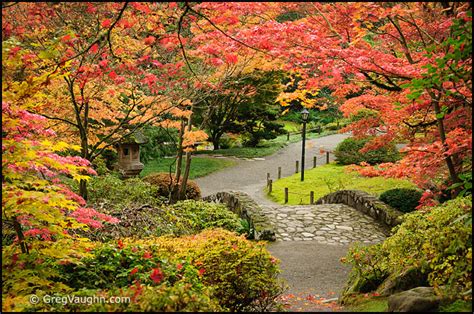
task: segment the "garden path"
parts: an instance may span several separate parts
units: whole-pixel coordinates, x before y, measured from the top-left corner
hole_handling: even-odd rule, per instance
[[[337,306],[335,300],[339,295],[348,277],[350,268],[340,262],[340,258],[344,257],[351,243],[357,241],[368,244],[382,242],[388,232],[370,217],[342,204],[309,205],[287,206],[276,204],[265,197],[264,192],[268,172],[272,178],[276,178],[278,166],[282,168],[282,177],[293,175],[295,168],[295,161],[301,159],[301,142],[290,144],[273,155],[262,158],[238,160],[236,165],[195,180],[201,188],[203,197],[221,191],[241,191],[251,196],[261,207],[275,226],[277,241],[268,245],[269,251],[281,261],[282,276],[288,284],[289,288],[282,297],[288,311],[304,311],[323,312],[344,310]],[[319,153],[320,148],[331,151],[336,147],[338,143],[349,136],[349,134],[337,134],[315,139],[307,140],[305,169],[313,168],[313,156],[317,156],[317,165],[326,163],[326,155]],[[330,160],[334,158],[331,153]]]

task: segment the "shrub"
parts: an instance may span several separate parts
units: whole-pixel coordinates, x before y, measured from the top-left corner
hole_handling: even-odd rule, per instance
[[[171,175],[167,173],[152,173],[143,178],[143,181],[150,183],[156,187],[157,189],[158,196],[165,197],[167,198],[169,195],[172,187],[172,183],[176,180],[174,175]],[[192,199],[197,200],[201,198],[201,192],[199,186],[193,181],[188,179],[186,187],[186,199]],[[180,187],[182,183],[180,180],[179,187]]]
[[[90,257],[82,259],[80,264],[69,264],[60,266],[60,283],[74,289],[70,295],[81,297],[105,296],[107,300],[110,296],[119,297],[129,297],[131,301],[122,303],[64,304],[39,304],[40,308],[34,307],[30,310],[81,311],[187,311],[220,311],[221,308],[216,300],[211,299],[211,290],[203,284],[202,275],[197,267],[184,259],[174,258],[170,255],[158,255],[148,247],[130,241],[128,246],[120,240],[115,243],[99,244]],[[36,293],[41,299],[45,293],[40,291]],[[161,238],[155,238],[155,243],[159,245]],[[61,297],[60,293],[54,296]]]
[[[219,229],[205,231],[197,235],[179,238],[166,238],[143,240],[144,244],[149,246],[150,250],[158,256],[181,259],[186,259],[199,270],[204,285],[211,287],[213,298],[217,299],[224,309],[232,311],[268,311],[278,306],[276,299],[283,291],[283,284],[277,277],[279,272],[277,260],[266,250],[264,242],[253,242],[246,240],[244,236],[238,236],[231,232]]]
[[[419,204],[419,200],[421,199],[422,193],[421,191],[415,189],[401,188],[396,188],[394,189],[388,190],[384,192],[380,195],[379,199],[390,206],[399,210],[404,213],[413,212]]]
[[[202,201],[187,200],[185,201],[180,201],[173,205],[169,206],[165,205],[156,207],[145,205],[125,208],[114,215],[121,220],[118,224],[108,224],[104,228],[91,230],[84,233],[90,239],[104,241],[125,237],[137,237],[171,235],[178,236],[195,234],[207,228],[221,228],[240,233],[247,232],[242,227],[240,218],[223,204],[210,203]]]
[[[231,232],[220,229],[204,231],[198,235],[179,238],[165,237],[152,237],[139,240],[128,238],[121,241],[99,245],[91,252],[91,256],[82,260],[81,264],[60,265],[59,271],[62,275],[58,278],[62,284],[74,289],[73,295],[130,296],[132,302],[119,304],[95,304],[91,306],[80,304],[58,305],[54,310],[71,311],[91,310],[98,311],[130,311],[134,310],[145,311],[261,311],[277,309],[278,304],[276,300],[283,290],[282,283],[276,278],[279,272],[277,262],[266,249],[264,242],[251,242]],[[53,310],[48,305],[39,304],[29,310]],[[42,292],[38,292],[38,296],[42,298]]]
[[[110,175],[94,177],[89,181],[88,188],[89,196],[88,200],[89,204],[95,205],[99,208],[104,206],[113,211],[119,212],[124,208],[134,206],[134,204],[147,204],[156,206],[162,204],[165,199],[158,196],[157,187],[152,185],[137,178],[132,178],[123,180],[112,174],[108,174]]]
[[[339,130],[342,126],[339,124],[335,122],[330,122],[332,123],[329,123],[325,125],[324,124],[324,129],[327,130]]]
[[[181,229],[188,231],[181,234],[193,234],[208,228],[223,228],[232,231],[236,231],[241,229],[241,225],[239,217],[231,211],[223,204],[218,204],[201,201],[187,200],[178,202],[172,206],[168,206],[167,209],[171,214],[179,219],[183,226]]]
[[[385,146],[378,149],[369,151],[365,153],[361,153],[360,151],[369,140],[370,142],[370,138],[360,139],[351,138],[347,138],[338,144],[334,152],[336,159],[337,163],[345,165],[354,164],[358,164],[362,162],[366,162],[370,164],[375,164],[387,162],[394,162],[400,158],[398,151],[394,144],[389,144]]]
[[[242,145],[242,141],[240,136],[229,133],[224,133],[221,137],[219,141],[219,145],[220,149],[227,149],[235,147],[241,147]]]
[[[353,292],[361,292],[362,285],[356,285],[359,278],[370,278],[374,284],[388,276],[393,277],[409,269],[415,269],[428,278],[428,283],[435,288],[438,293],[449,299],[472,298],[470,292],[472,288],[472,197],[464,197],[452,200],[432,208],[429,212],[417,211],[404,215],[404,221],[393,230],[394,234],[382,243],[362,250],[358,247],[351,248],[344,262],[352,263],[352,270],[347,287],[354,287],[358,289],[346,289],[346,293]],[[368,289],[374,289],[372,284]]]

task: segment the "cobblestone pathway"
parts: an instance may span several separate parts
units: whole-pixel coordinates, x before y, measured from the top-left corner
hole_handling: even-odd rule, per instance
[[[322,244],[339,245],[346,245],[356,241],[368,244],[382,242],[388,234],[388,230],[372,218],[344,204],[325,204],[323,205],[287,206],[277,205],[261,205],[263,210],[275,227],[277,241],[307,241],[314,240]]]

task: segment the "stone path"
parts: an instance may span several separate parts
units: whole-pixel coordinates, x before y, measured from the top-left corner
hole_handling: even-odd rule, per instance
[[[301,142],[290,144],[285,148],[272,155],[257,159],[238,160],[236,165],[195,180],[199,185],[204,196],[223,191],[238,191],[246,193],[258,203],[274,223],[277,234],[277,241],[268,244],[268,250],[280,260],[281,276],[286,280],[289,288],[282,297],[287,304],[287,311],[322,312],[341,311],[334,302],[325,302],[337,298],[342,290],[348,277],[350,266],[340,263],[340,258],[345,256],[350,244],[357,241],[367,244],[381,242],[384,238],[387,231],[370,217],[365,215],[350,207],[340,204],[333,204],[298,206],[284,206],[276,204],[265,197],[266,173],[270,173],[272,178],[276,177],[278,167],[282,167],[282,178],[294,174],[295,161],[301,158]],[[326,150],[332,151],[340,141],[349,136],[348,134],[336,134],[307,141],[305,169],[312,168],[312,158],[317,155],[318,165],[325,164],[325,155],[318,152],[321,146]],[[331,153],[330,161],[335,157]]]
[[[264,212],[276,228],[277,241],[306,241],[315,240],[320,243],[334,245],[346,245],[358,241],[364,243],[370,244],[382,242],[389,231],[372,218],[344,204],[324,204],[326,205],[289,206],[267,205],[261,206]]]

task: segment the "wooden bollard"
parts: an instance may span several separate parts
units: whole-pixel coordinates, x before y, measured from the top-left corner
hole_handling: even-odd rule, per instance
[[[298,173],[299,171],[299,162],[297,159],[295,167],[295,173]]]
[[[268,184],[268,193],[272,193],[272,181],[273,180],[269,179]]]
[[[287,141],[289,141],[290,137],[290,132],[288,132],[287,135]]]
[[[314,204],[314,191],[310,191],[310,203],[311,205]]]
[[[314,156],[313,159],[313,167],[314,169],[317,165],[317,156]]]
[[[270,173],[267,173],[267,182],[270,178]]]
[[[281,177],[281,167],[278,167],[278,176],[277,176],[279,180]]]
[[[288,189],[286,186],[284,189],[284,200],[285,204],[288,203],[288,193],[289,195]]]
[[[329,152],[326,152],[326,164],[330,163],[329,162]]]

